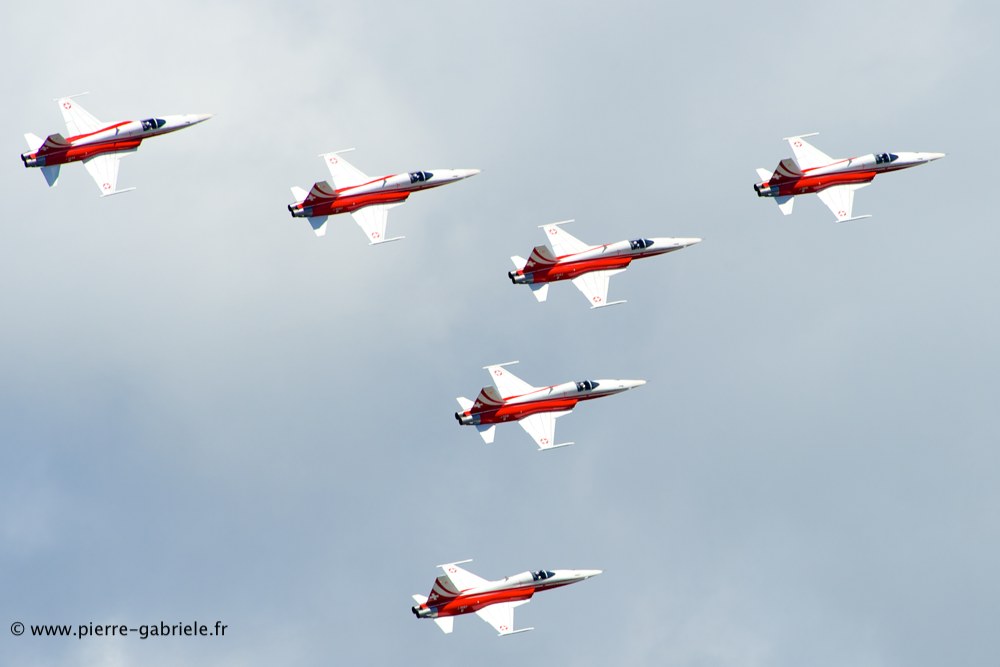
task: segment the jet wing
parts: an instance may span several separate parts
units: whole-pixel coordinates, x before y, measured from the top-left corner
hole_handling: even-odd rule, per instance
[[[484,367],[490,374],[492,380],[502,398],[508,398],[513,396],[517,396],[532,392],[537,388],[525,382],[509,371],[505,369],[505,364],[500,364]]]
[[[563,222],[544,225],[541,226],[547,238],[557,257],[560,257],[585,251],[592,247],[578,239],[559,227],[560,225],[573,220],[568,220]]]
[[[59,106],[67,126],[68,132],[70,137],[92,133],[105,127],[105,124],[100,121],[78,104],[76,101],[69,97],[65,97],[57,100]]]
[[[102,197],[129,191],[136,188],[129,188],[120,191],[116,190],[119,166],[119,161],[122,155],[118,153],[106,153],[82,161],[85,167],[97,185]]]
[[[369,241],[370,245],[378,244],[405,238],[402,236],[386,238],[387,215],[389,210],[401,204],[395,203],[391,204],[377,204],[354,211],[351,215],[364,232]]]
[[[502,636],[510,634],[531,630],[534,628],[525,628],[518,630],[513,630],[514,622],[513,616],[514,612],[514,608],[528,602],[527,599],[518,601],[494,604],[480,609],[474,613],[488,623]]]
[[[805,141],[804,137],[809,136],[814,136],[815,132],[811,134],[789,137],[786,138],[792,149],[797,163],[802,170],[810,169],[819,166],[828,164],[837,161]]]
[[[852,217],[854,191],[869,184],[855,184],[836,186],[828,188],[817,193],[822,202],[833,212],[836,217],[838,222],[842,222],[866,218],[871,216],[867,215]]]
[[[624,303],[624,300],[611,302],[606,301],[610,277],[624,271],[626,269],[615,269],[589,272],[572,279],[572,283],[582,292],[590,304],[592,308],[596,308]]]
[[[331,174],[331,179],[333,184],[336,189],[341,189],[358,185],[372,180],[371,177],[365,174],[345,160],[338,152],[332,152],[321,155],[325,162]]]
[[[460,592],[487,584],[487,580],[464,569],[459,567],[459,563],[464,563],[470,561],[459,561],[459,562],[443,564],[438,566],[445,572],[438,580],[447,585],[446,588],[450,588],[456,592]]]
[[[556,444],[554,439],[555,427],[555,420],[559,417],[569,414],[570,410],[565,411],[536,413],[518,421],[519,425],[532,437],[541,450],[549,449],[574,444],[570,442]]]

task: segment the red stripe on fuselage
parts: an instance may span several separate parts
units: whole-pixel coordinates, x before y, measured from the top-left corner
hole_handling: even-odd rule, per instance
[[[547,399],[515,404],[506,403],[494,409],[474,410],[470,414],[479,416],[481,424],[500,423],[519,420],[537,413],[571,410],[583,397],[562,397],[553,399]]]
[[[601,270],[610,270],[626,268],[634,258],[633,256],[614,256],[616,257],[598,258],[579,261],[559,262],[553,265],[529,271],[523,271],[523,273],[532,275],[532,282],[539,283],[571,279],[589,272]]]
[[[103,154],[137,149],[142,142],[142,138],[103,142],[78,146],[71,146],[67,148],[57,149],[47,152],[36,153],[36,157],[43,158],[46,166],[69,163],[83,160]]]
[[[95,135],[105,131],[126,125],[134,121],[124,121],[111,125],[90,133],[77,135],[67,138],[67,142],[71,143],[87,137]]]
[[[468,595],[461,595],[436,608],[438,617],[458,615],[475,612],[484,607],[494,604],[526,600],[532,597],[536,589],[532,586],[499,591],[494,591]]]
[[[804,175],[796,179],[784,180],[777,184],[779,189],[778,196],[789,196],[808,193],[816,193],[830,187],[842,185],[867,183],[872,181],[878,172],[869,170],[867,171],[845,172],[814,176]]]
[[[407,199],[410,193],[406,191],[392,191],[380,193],[371,193],[353,196],[352,195],[340,196],[331,199],[310,204],[312,216],[333,215],[343,213],[349,213],[368,206],[379,204],[401,203]]]

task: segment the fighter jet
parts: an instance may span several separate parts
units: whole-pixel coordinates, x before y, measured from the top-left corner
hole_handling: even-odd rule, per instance
[[[843,159],[832,158],[805,141],[805,137],[815,136],[818,132],[785,138],[791,147],[795,157],[781,160],[773,172],[758,167],[757,172],[762,181],[753,186],[759,197],[773,197],[784,215],[791,215],[794,202],[793,197],[800,194],[817,193],[822,202],[832,211],[839,223],[872,217],[868,215],[852,216],[854,192],[868,185],[879,174],[921,165],[944,157],[945,153],[912,152],[867,154],[859,157]]]
[[[26,168],[39,167],[50,188],[57,184],[61,165],[81,161],[97,185],[102,197],[128,192],[136,188],[117,189],[118,170],[120,158],[137,150],[143,140],[183,129],[211,118],[211,114],[172,115],[136,121],[101,122],[88,112],[73,99],[86,93],[56,99],[66,123],[68,138],[58,133],[49,135],[44,140],[33,134],[24,134],[30,151],[20,155]]]
[[[404,236],[386,238],[387,215],[389,210],[403,203],[411,193],[444,185],[478,174],[479,169],[440,169],[394,174],[374,178],[363,173],[339,155],[354,148],[321,154],[330,172],[332,180],[316,182],[308,193],[304,189],[292,186],[291,191],[297,201],[287,207],[293,217],[307,219],[318,237],[325,235],[328,216],[349,212],[361,228],[372,245],[398,240]]]
[[[503,367],[519,362],[513,361],[484,367],[490,374],[495,387],[483,387],[474,403],[463,396],[456,398],[462,410],[454,414],[460,425],[474,425],[487,445],[493,443],[496,424],[515,421],[531,436],[541,451],[574,444],[570,442],[554,444],[555,419],[570,413],[578,402],[613,395],[645,384],[645,380],[627,380],[607,379],[570,382],[544,387],[533,387]]]
[[[552,250],[544,245],[535,246],[527,260],[519,256],[510,257],[516,269],[507,274],[513,284],[528,284],[538,302],[546,301],[549,283],[561,280],[571,280],[591,305],[591,309],[625,303],[625,300],[607,302],[607,295],[610,278],[626,269],[633,260],[654,256],[682,249],[701,242],[701,238],[641,238],[594,246],[584,243],[558,226],[574,221],[567,220],[541,226],[550,242]]]
[[[541,570],[513,575],[497,581],[489,581],[457,566],[470,560],[438,565],[445,573],[436,579],[428,597],[416,594],[411,597],[418,603],[410,609],[417,618],[432,618],[445,634],[453,632],[454,615],[474,613],[495,628],[500,636],[504,636],[534,630],[530,627],[514,630],[513,609],[528,602],[535,592],[569,585],[601,574],[602,570]]]

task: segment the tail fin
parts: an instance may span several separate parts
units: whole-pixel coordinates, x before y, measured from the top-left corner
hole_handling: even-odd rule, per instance
[[[551,265],[556,263],[556,258],[546,245],[539,245],[533,249],[529,259],[537,265]]]
[[[333,199],[337,196],[336,191],[331,187],[327,181],[321,181],[315,183],[304,200],[307,205],[311,205],[317,201]]]
[[[779,162],[769,180],[773,183],[779,182],[785,180],[796,179],[802,175],[802,171],[796,161],[791,158],[785,158]]]
[[[45,166],[41,167],[41,171],[49,187],[53,187],[57,185],[60,172],[60,165],[55,165]]]
[[[42,155],[51,152],[55,150],[64,149],[68,146],[67,140],[58,132],[47,137],[37,149],[37,154]]]

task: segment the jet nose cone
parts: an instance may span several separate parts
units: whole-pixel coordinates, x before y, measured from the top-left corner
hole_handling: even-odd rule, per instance
[[[200,123],[212,118],[215,114],[189,114],[186,118],[189,125]]]
[[[701,238],[684,238],[678,240],[683,247],[687,247],[695,245],[703,241]]]
[[[461,179],[467,178],[475,175],[479,174],[481,170],[477,169],[456,169],[455,172],[457,177]]]
[[[933,161],[945,157],[946,153],[925,153],[926,159],[929,161]]]
[[[584,570],[580,571],[581,576],[586,579],[602,574],[603,570],[596,569],[594,570]]]
[[[627,390],[639,387],[647,383],[645,380],[623,380],[619,382],[623,388]]]

